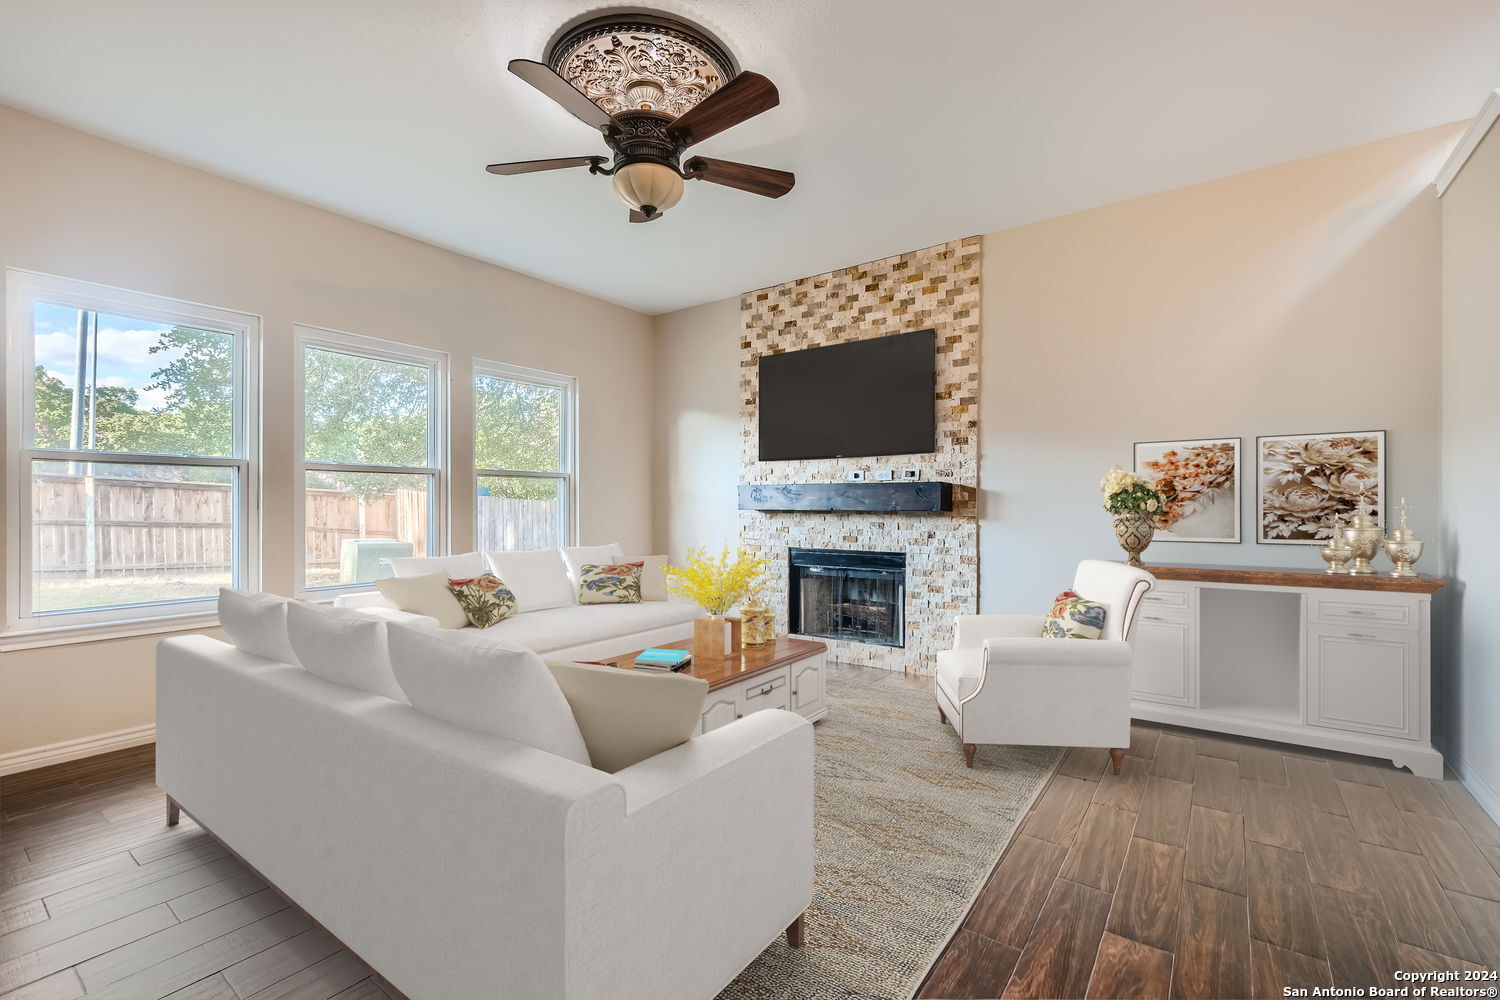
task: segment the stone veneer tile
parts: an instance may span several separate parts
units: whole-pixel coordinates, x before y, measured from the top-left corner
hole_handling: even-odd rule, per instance
[[[981,238],[969,238],[748,293],[741,298],[741,483],[841,482],[848,468],[918,468],[923,480],[943,480],[964,486],[958,511],[951,515],[762,512],[740,511],[740,542],[770,560],[775,570],[764,597],[777,611],[779,629],[786,629],[787,548],[795,547],[901,551],[907,553],[906,648],[898,649],[848,642],[830,642],[832,658],[847,662],[931,674],[936,651],[951,646],[953,616],[976,613],[978,584],[977,513],[980,275]],[[937,450],[930,454],[847,460],[820,460],[765,463],[758,461],[758,358],[763,355],[931,328],[937,333]]]

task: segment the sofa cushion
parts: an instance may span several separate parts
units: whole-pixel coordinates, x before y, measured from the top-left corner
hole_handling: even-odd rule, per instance
[[[1107,609],[1104,604],[1086,599],[1072,590],[1066,590],[1056,597],[1049,613],[1044,620],[1040,634],[1043,638],[1080,639],[1100,639],[1106,621]]]
[[[299,663],[287,636],[287,611],[288,599],[274,594],[258,593],[222,587],[219,592],[218,611],[220,625],[234,646],[251,655],[294,665]]]
[[[492,551],[484,553],[491,569],[516,596],[518,613],[523,614],[576,604],[576,591],[571,581],[559,549],[509,552]]]
[[[287,627],[289,640],[297,659],[308,672],[336,684],[380,695],[398,701],[406,701],[392,671],[387,648],[386,623],[381,619],[354,611],[291,601],[287,608]]]
[[[536,653],[519,645],[485,641],[486,632],[437,631],[392,622],[388,627],[393,668],[401,687],[416,710],[450,724],[516,741],[587,766],[591,762],[577,722],[556,680]]]
[[[560,551],[571,583],[575,591],[580,587],[582,566],[586,564],[600,565],[626,561],[622,547],[617,542],[604,545],[563,547]]]
[[[708,687],[706,680],[679,674],[653,674],[601,666],[559,662],[546,664],[570,705],[594,767],[613,773],[690,740],[697,732]]]
[[[690,622],[704,613],[693,603],[672,601],[622,605],[572,605],[529,614],[519,614],[477,634],[477,638],[521,645],[543,654]],[[618,652],[631,652],[630,646],[622,645]]]
[[[641,574],[644,564],[640,562],[628,563],[601,564],[585,564],[580,567],[578,598],[580,604],[638,604],[642,602]]]
[[[389,559],[389,563],[396,577],[414,577],[441,573],[448,578],[473,578],[487,571],[488,566],[482,554],[477,551],[468,553],[440,556],[416,557],[398,557]]]
[[[945,688],[949,697],[956,703],[970,696],[979,686],[982,673],[984,648],[942,650],[936,653],[936,682]]]
[[[383,597],[397,609],[414,614],[424,615],[435,619],[439,627],[451,629],[462,628],[469,624],[469,618],[454,592],[449,587],[449,578],[446,572],[436,572],[417,576],[399,576],[375,581],[375,586]]]

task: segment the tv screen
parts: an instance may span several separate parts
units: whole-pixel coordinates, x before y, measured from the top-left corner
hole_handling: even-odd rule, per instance
[[[764,461],[913,454],[935,451],[935,330],[913,332],[760,357],[759,361],[759,458]]]

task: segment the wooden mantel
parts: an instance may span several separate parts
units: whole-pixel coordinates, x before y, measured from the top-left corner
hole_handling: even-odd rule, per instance
[[[1431,594],[1446,585],[1443,579],[1422,575],[1415,577],[1396,578],[1384,574],[1368,575],[1331,574],[1315,570],[1172,564],[1147,565],[1143,567],[1159,579],[1195,582],[1317,588],[1425,594]]]

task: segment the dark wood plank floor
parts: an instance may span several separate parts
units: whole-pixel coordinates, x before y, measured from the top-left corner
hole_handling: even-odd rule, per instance
[[[1500,966],[1500,831],[1456,781],[1431,782],[1368,760],[1164,727],[1139,725],[1120,777],[1108,773],[1104,750],[1073,750],[1026,817],[1006,854],[919,993],[926,998],[1073,997],[1280,997],[1283,985],[1391,985],[1394,972]],[[168,829],[149,747],[0,779],[0,995],[6,1000],[66,1000],[83,995],[141,1000],[379,1000],[385,996],[371,971],[187,819]],[[925,690],[932,681],[841,665],[842,675]]]
[[[1024,821],[988,883],[918,993],[922,998],[1281,998],[1284,986],[1393,986],[1395,972],[1500,968],[1500,831],[1455,778],[1434,782],[1368,759],[1149,724],[1137,724],[1121,777],[1109,774],[1104,750],[1072,749]]]

